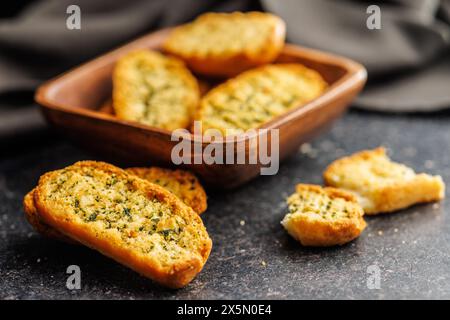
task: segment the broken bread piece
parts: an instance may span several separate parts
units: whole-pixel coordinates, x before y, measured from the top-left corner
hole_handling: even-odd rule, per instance
[[[165,51],[182,59],[194,72],[208,76],[225,77],[234,76],[246,70],[275,61],[284,46],[286,29],[284,21],[273,14],[260,12],[234,12],[232,13],[207,13],[200,16],[192,22],[175,28],[169,35],[163,46]]]
[[[184,170],[173,170],[155,167],[144,168],[129,168],[124,170],[150,182],[160,185],[177,196],[186,204],[192,208],[199,214],[203,213],[207,207],[207,197],[203,188],[194,174]],[[23,204],[26,218],[32,227],[42,235],[49,238],[73,244],[77,243],[76,242],[45,223],[40,216],[34,204],[34,194],[35,188],[24,197]]]
[[[34,193],[35,206],[44,222],[69,237],[104,254],[163,285],[173,288],[186,286],[201,270],[209,255],[212,244],[207,232],[199,216],[172,193],[157,185],[149,182],[107,163],[91,161],[82,161],[63,169],[47,173],[41,177]]]
[[[113,105],[116,116],[121,119],[139,122],[151,126],[168,130],[174,130],[180,128],[187,128],[191,122],[199,100],[200,93],[197,81],[186,67],[183,62],[173,57],[167,57],[156,51],[144,50],[139,50],[130,53],[119,59],[113,73]]]
[[[371,150],[362,151],[335,161],[324,171],[324,180],[327,185],[348,190],[356,194],[360,203],[366,214],[371,215],[390,212],[405,208],[414,204],[439,200],[444,198],[445,194],[445,186],[441,176],[432,176],[424,173],[416,174],[414,170],[402,164],[391,161],[387,155],[385,148],[381,147]]]
[[[367,225],[363,218],[363,211],[356,199],[351,193],[329,187],[323,188],[317,185],[301,184],[296,185],[296,192],[287,199],[289,212],[284,218],[281,223],[290,235],[300,242],[303,246],[327,246],[342,245],[351,241],[358,237]]]
[[[156,167],[137,167],[135,168],[128,168],[126,171],[146,180],[161,186],[173,193],[187,205],[199,214],[203,213],[207,208],[207,198],[206,193],[195,175],[188,171],[182,170],[173,170]]]

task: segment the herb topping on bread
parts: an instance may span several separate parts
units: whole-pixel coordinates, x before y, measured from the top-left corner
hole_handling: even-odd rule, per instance
[[[61,170],[53,171],[42,176],[34,196],[37,209],[44,221],[67,236],[101,252],[154,280],[170,287],[180,287],[186,285],[202,268],[208,257],[211,247],[211,241],[199,216],[174,195],[161,187],[146,181],[109,164],[91,161],[83,161]]]

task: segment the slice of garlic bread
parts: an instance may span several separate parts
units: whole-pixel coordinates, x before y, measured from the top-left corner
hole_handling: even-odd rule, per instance
[[[316,185],[298,184],[296,188],[296,192],[287,199],[289,212],[284,218],[281,223],[290,235],[300,242],[303,246],[327,246],[342,245],[357,238],[366,227],[366,223],[363,218],[363,211],[356,199],[351,193],[329,187],[323,188]]]
[[[69,243],[76,243],[75,241],[68,237],[63,234],[54,228],[44,222],[40,216],[35,206],[34,201],[34,193],[35,189],[26,194],[23,201],[23,205],[26,219],[34,229],[42,235],[48,238],[66,242]]]
[[[237,130],[245,130],[257,128],[276,117],[292,109],[300,106],[317,97],[325,91],[327,84],[319,73],[300,64],[275,64],[261,67],[247,71],[214,88],[203,97],[195,120],[202,121],[202,127],[203,133],[208,129],[218,129],[224,134],[232,134]]]
[[[164,51],[183,59],[193,71],[204,75],[225,77],[234,76],[243,71],[274,61],[278,56],[284,46],[285,36],[285,23],[278,17],[269,13],[257,12],[236,12],[232,13],[205,13],[192,22],[175,28],[164,43]]]
[[[180,170],[173,170],[155,167],[147,168],[129,168],[124,170],[150,182],[160,185],[174,194],[182,200],[186,204],[192,208],[199,214],[203,213],[207,207],[207,197],[203,188],[196,177],[188,171]],[[33,227],[37,231],[44,236],[57,240],[74,244],[76,242],[45,223],[40,216],[34,204],[34,189],[24,197],[24,209],[27,220]]]
[[[199,216],[174,195],[160,186],[153,184],[112,165],[93,161],[82,161],[63,169],[47,173],[41,177],[35,192],[35,205],[44,222],[73,239],[106,255],[140,273],[168,287],[177,288],[187,285],[201,270],[209,255],[212,244],[207,232]]]
[[[199,214],[203,213],[207,208],[207,197],[205,191],[198,180],[195,175],[188,171],[182,170],[173,170],[156,167],[143,167],[139,168],[128,168],[126,171],[150,182],[160,185],[174,194],[186,204]]]
[[[358,199],[366,214],[370,215],[390,212],[405,208],[418,203],[436,201],[444,198],[445,194],[445,186],[441,176],[432,176],[424,173],[416,174],[414,170],[402,164],[391,161],[387,155],[384,148],[380,147],[373,150],[368,150],[356,153],[350,156],[334,161],[324,172],[324,180],[327,185],[336,187],[351,191],[357,195]]]
[[[187,128],[190,124],[198,103],[200,94],[197,81],[186,67],[182,61],[172,57],[167,57],[156,51],[141,50],[130,53],[119,59],[113,73],[113,105],[116,116],[121,119],[139,122],[151,126],[168,130],[174,130],[180,128]]]

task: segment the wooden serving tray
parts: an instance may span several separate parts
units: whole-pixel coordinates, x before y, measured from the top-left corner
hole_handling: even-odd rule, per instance
[[[147,35],[67,72],[62,75],[48,81],[38,88],[34,98],[40,104],[48,122],[63,133],[86,146],[99,152],[108,157],[120,158],[123,165],[157,165],[169,167],[173,165],[171,159],[171,151],[178,141],[171,141],[171,132],[133,122],[121,120],[115,117],[106,103],[111,100],[112,84],[111,77],[114,65],[117,59],[129,51],[142,48],[159,49],[170,29],[165,29]],[[360,64],[345,58],[314,50],[287,44],[276,62],[296,62],[301,63],[319,72],[331,86],[324,94],[305,105],[295,108],[264,125],[268,129],[279,129],[279,149],[280,161],[297,150],[300,144],[306,141],[329,124],[345,111],[351,101],[363,87],[367,76],[365,68]],[[211,185],[226,188],[236,187],[259,175],[262,164],[203,164],[183,165],[198,174],[204,182]],[[225,151],[231,142],[236,147],[236,141],[225,138],[217,142]],[[194,135],[190,134],[185,137],[193,144]],[[253,146],[246,144],[246,152],[250,152]],[[247,140],[247,136],[241,136],[241,142]],[[203,142],[202,149],[207,145]]]

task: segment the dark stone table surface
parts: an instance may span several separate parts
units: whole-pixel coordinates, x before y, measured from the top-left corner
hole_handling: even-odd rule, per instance
[[[254,299],[329,299],[450,298],[450,205],[448,200],[437,204],[420,205],[394,214],[367,218],[368,227],[359,239],[345,246],[327,249],[305,249],[289,237],[279,224],[286,211],[285,199],[299,182],[320,183],[322,170],[335,158],[360,150],[383,145],[389,148],[393,158],[413,167],[417,170],[441,175],[446,182],[450,182],[450,113],[446,112],[432,115],[388,115],[358,111],[351,111],[335,123],[329,131],[317,137],[282,164],[278,175],[261,177],[236,190],[225,192],[209,191],[209,209],[202,217],[214,243],[211,255],[204,269],[190,285],[180,290],[166,290],[92,250],[47,240],[33,231],[24,218],[21,202],[24,194],[34,186],[39,176],[49,170],[66,166],[78,160],[96,158],[61,138],[55,139],[51,134],[27,144],[4,146],[0,162],[0,299]],[[80,266],[82,289],[70,291],[66,287],[67,267],[74,264]],[[379,268],[381,278],[380,289],[371,289],[367,285],[373,265]]]

